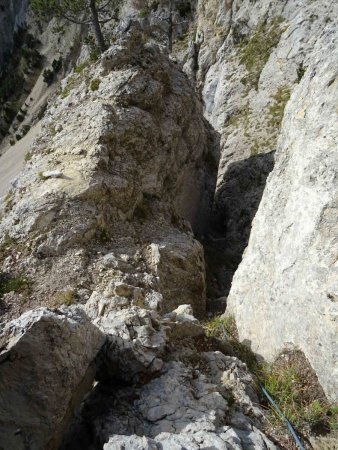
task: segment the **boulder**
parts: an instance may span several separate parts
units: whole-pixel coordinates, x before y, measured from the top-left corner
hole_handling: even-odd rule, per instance
[[[73,308],[63,312],[41,308],[26,313],[16,320],[8,323],[0,335],[0,447],[9,450],[25,450],[58,449],[63,435],[72,417],[86,392],[91,389],[95,374],[95,366],[93,362],[105,339],[104,335],[91,323],[80,308]]]

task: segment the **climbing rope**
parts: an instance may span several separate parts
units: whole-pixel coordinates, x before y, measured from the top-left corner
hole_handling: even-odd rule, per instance
[[[258,378],[258,383],[263,393],[270,403],[278,415],[287,427],[297,446],[299,450],[305,450],[305,449],[301,442],[292,425],[282,412],[276,403],[262,384]],[[223,324],[221,325],[224,336],[225,341],[229,340],[226,330]]]

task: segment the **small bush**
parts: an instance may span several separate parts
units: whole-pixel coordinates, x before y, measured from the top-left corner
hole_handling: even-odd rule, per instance
[[[100,79],[92,79],[90,85],[90,89],[93,91],[97,91],[99,88],[101,81]]]
[[[138,14],[140,18],[146,18],[149,14],[149,10],[146,8],[144,8],[140,10]]]
[[[54,307],[66,306],[70,306],[74,303],[75,299],[75,295],[73,290],[65,290],[67,291],[62,291],[55,294],[52,303]]]
[[[32,154],[29,150],[25,155],[25,160],[26,162],[30,161],[32,157]]]
[[[61,70],[62,66],[62,59],[61,56],[58,60],[54,59],[52,63],[52,67],[54,71],[55,74],[59,72]]]
[[[2,273],[0,273],[0,298],[5,294],[11,292],[16,292],[20,291],[21,292],[28,291],[31,283],[29,279],[28,278],[20,277],[12,277],[8,274]]]
[[[54,75],[54,71],[50,69],[45,69],[43,72],[43,81],[49,86],[53,83],[55,74]]]
[[[298,66],[297,71],[297,82],[299,83],[303,77],[306,71],[306,67],[303,66],[303,63],[302,63]]]
[[[22,136],[25,136],[29,131],[31,127],[29,126],[31,125],[25,125],[23,126],[21,132],[22,130]]]

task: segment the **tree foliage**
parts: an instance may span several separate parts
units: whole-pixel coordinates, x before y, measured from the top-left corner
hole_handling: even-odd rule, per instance
[[[105,48],[105,45],[100,25],[117,17],[117,13],[121,0],[31,0],[31,6],[36,15],[44,19],[49,20],[53,17],[62,18],[77,24],[92,24],[98,45],[102,52]]]

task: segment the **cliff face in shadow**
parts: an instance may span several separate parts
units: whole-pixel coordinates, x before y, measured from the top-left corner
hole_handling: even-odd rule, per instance
[[[0,40],[1,44],[0,49],[0,75],[1,75],[7,62],[13,48],[15,34],[19,28],[25,21],[28,4],[28,0],[0,0]]]

